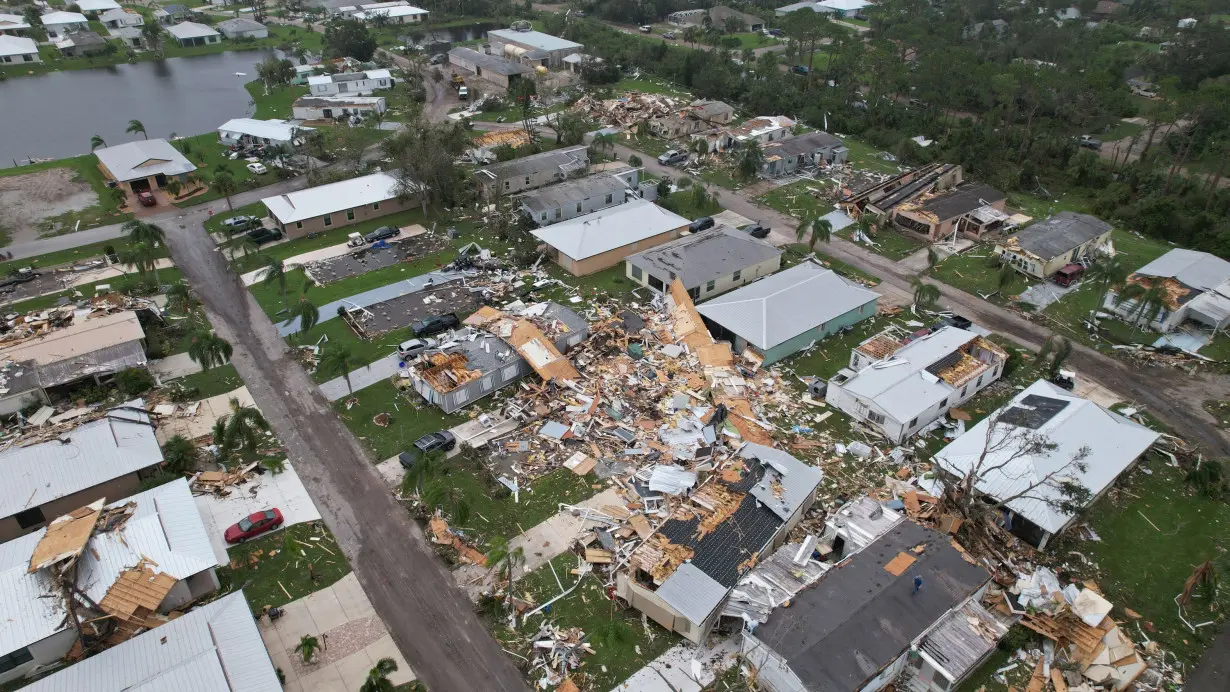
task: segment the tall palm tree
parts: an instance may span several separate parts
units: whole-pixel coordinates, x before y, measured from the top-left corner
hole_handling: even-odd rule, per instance
[[[231,196],[238,192],[238,187],[232,175],[224,170],[217,173],[214,177],[211,187],[216,193],[223,196],[227,203],[229,211],[233,211]]]
[[[444,475],[448,468],[448,463],[444,454],[438,450],[421,456],[404,474],[400,489],[402,495],[407,496],[420,494],[426,484]]]
[[[125,206],[127,202],[127,194],[124,189],[118,187],[110,188],[109,193],[108,193],[112,201],[116,204],[117,208],[121,208]]]
[[[245,235],[240,240],[231,243],[228,249],[231,261],[234,262],[237,255],[247,256],[259,252],[259,245]]]
[[[1134,326],[1148,325],[1156,319],[1160,310],[1166,305],[1165,301],[1167,294],[1163,286],[1159,282],[1151,286],[1134,283],[1127,285],[1116,297],[1115,302],[1116,306],[1127,301],[1135,301],[1135,305],[1131,309],[1126,316]]]
[[[280,259],[270,256],[266,258],[264,279],[261,281],[266,285],[277,285],[281,293],[283,307],[285,307],[287,302],[287,297],[286,293],[287,285],[287,275],[284,263]]]
[[[490,548],[487,552],[488,564],[493,569],[500,579],[512,582],[515,571],[524,565],[525,559],[524,546],[511,547],[507,539],[501,538],[493,539]]]
[[[914,294],[914,304],[920,307],[932,307],[940,297],[941,292],[938,286],[923,282],[919,279],[913,280]]]
[[[131,119],[126,129],[126,133],[139,133],[143,135],[144,139],[148,140],[148,135],[142,122],[136,119]]]
[[[292,306],[289,311],[287,320],[284,324],[288,325],[298,317],[300,326],[300,333],[305,334],[311,330],[319,321],[319,311],[317,307],[307,299],[306,294],[303,294],[296,305]]]
[[[360,692],[394,692],[395,688],[388,676],[399,669],[397,664],[392,658],[382,658],[369,671],[368,675],[360,689]]]
[[[1003,263],[997,276],[997,288],[991,295],[1000,294],[1015,285],[1019,281],[1019,276],[1014,267],[1007,263]]]
[[[881,215],[869,212],[864,212],[856,219],[856,228],[865,236],[869,238],[872,231],[880,228],[883,217]]]
[[[229,361],[233,352],[233,346],[227,341],[209,329],[202,329],[193,335],[188,349],[188,353],[191,359],[201,365],[204,370],[208,370],[216,366],[222,365]]]
[[[349,395],[353,395],[353,390],[350,378],[350,372],[354,369],[355,363],[354,355],[349,345],[342,344],[335,347],[330,346],[321,358],[317,366],[320,371],[326,375],[339,376],[343,378],[346,383]]]
[[[759,143],[754,140],[750,140],[740,146],[741,152],[738,159],[737,170],[740,178],[744,180],[750,180],[758,175],[764,164],[764,153]]]
[[[804,217],[796,229],[796,240],[801,243],[810,231],[810,236],[808,243],[809,250],[814,250],[818,241],[823,240],[826,244],[830,242],[832,231],[832,223],[826,219],[815,216]]]
[[[165,232],[158,225],[140,220],[134,220],[126,223],[121,227],[121,231],[127,235],[132,243],[145,243],[153,247],[165,244]]]
[[[152,271],[155,283],[161,285],[157,266],[158,252],[151,244],[144,242],[137,242],[119,254],[120,262],[133,265],[142,277]]]
[[[232,398],[230,402],[231,412],[227,420],[224,440],[229,450],[254,453],[260,445],[263,434],[270,431],[270,426],[259,410],[252,406],[241,406],[237,398]]]
[[[470,517],[471,506],[463,491],[458,487],[442,480],[436,480],[427,484],[419,494],[420,502],[430,511],[438,508],[446,511],[453,521],[458,524],[465,524]]]
[[[1098,299],[1093,308],[1092,313],[1095,323],[1097,312],[1103,308],[1108,291],[1122,287],[1132,272],[1121,256],[1116,256],[1102,259],[1089,268],[1087,276],[1098,288]]]
[[[91,153],[98,148],[106,148],[106,143],[104,139],[99,135],[96,134],[92,136],[90,141],[91,145]]]

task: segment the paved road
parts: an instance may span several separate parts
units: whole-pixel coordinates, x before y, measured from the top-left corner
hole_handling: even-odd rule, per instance
[[[486,690],[527,690],[521,675],[480,622],[465,594],[454,586],[451,576],[428,544],[421,529],[397,503],[356,440],[300,366],[294,362],[277,330],[234,274],[198,223],[167,228],[171,253],[202,300],[213,326],[234,346],[233,361],[253,397],[296,462],[297,471],[395,641],[417,675],[432,692]]]
[[[1230,377],[1208,373],[1190,375],[1172,368],[1128,363],[1073,342],[1073,351],[1067,364],[1089,379],[1144,407],[1190,442],[1198,443],[1209,453],[1222,457],[1230,455],[1230,441],[1219,429],[1216,420],[1202,408],[1207,399],[1230,399]],[[927,279],[941,288],[943,306],[964,315],[990,330],[1036,350],[1055,332],[1044,326],[965,292]],[[919,277],[917,271],[841,238],[834,237],[830,243],[820,248],[824,253],[883,279],[880,290],[913,296],[912,282]],[[719,193],[721,206],[749,218],[765,222],[774,228],[769,240],[778,245],[796,242],[794,230],[799,220],[757,204],[741,192],[711,187]],[[655,159],[618,144],[615,151],[623,159],[634,153],[641,157],[646,170],[654,175],[681,176],[681,169],[662,166]]]

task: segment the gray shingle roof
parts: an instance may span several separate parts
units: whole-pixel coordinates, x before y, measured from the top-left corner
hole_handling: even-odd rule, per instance
[[[1038,223],[1031,224],[1016,235],[1019,246],[1023,249],[1046,260],[1059,256],[1112,229],[1111,225],[1090,215],[1064,211]]]
[[[764,351],[878,298],[878,294],[843,278],[832,271],[810,262],[805,262],[699,305],[697,309],[702,316],[717,323]]]
[[[765,153],[786,156],[809,153],[830,146],[844,146],[842,140],[826,132],[812,132],[786,139],[765,148]]]
[[[479,169],[479,173],[484,173],[493,180],[529,174],[546,169],[555,169],[563,167],[572,167],[580,163],[588,163],[588,152],[586,146],[580,145],[536,154],[496,164]]]
[[[627,262],[668,282],[672,274],[678,277],[688,289],[701,286],[711,280],[715,280],[782,254],[781,250],[762,240],[753,238],[746,233],[723,225],[711,229],[686,236],[628,257]]]
[[[609,173],[603,172],[550,186],[527,193],[521,197],[522,204],[533,212],[539,212],[569,205],[596,196],[611,194],[622,200],[624,191],[627,187],[624,181]]]
[[[528,73],[534,70],[524,65],[495,56],[489,55],[463,47],[458,47],[450,50],[449,55],[476,65],[482,69],[491,72],[507,76]]]

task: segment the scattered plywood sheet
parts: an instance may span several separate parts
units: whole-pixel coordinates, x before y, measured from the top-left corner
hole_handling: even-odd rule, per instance
[[[697,350],[697,352],[701,365],[707,367],[725,367],[734,365],[734,358],[729,344],[724,342],[700,346]]]
[[[905,552],[901,552],[885,565],[884,569],[894,576],[900,576],[916,561],[916,557]]]
[[[917,491],[908,491],[903,497],[903,502],[906,509],[909,514],[914,515],[920,512],[921,508]]]
[[[1057,667],[1052,667],[1050,671],[1051,680],[1054,686],[1055,692],[1068,692],[1068,686],[1059,668]]]
[[[147,564],[143,563],[136,568],[127,570],[121,573],[116,581],[109,589],[99,604],[103,611],[122,620],[130,620],[136,617],[144,620],[145,616],[157,610],[178,580],[169,574],[157,572]]]
[[[651,527],[645,516],[641,514],[636,514],[629,517],[629,522],[632,527],[641,538],[648,538],[653,532]]]
[[[57,518],[52,521],[31,555],[28,572],[32,573],[60,562],[77,557],[85,548],[100,516],[105,499],[100,500]]]
[[[576,452],[567,460],[563,464],[565,468],[580,476],[588,475],[596,466],[596,460],[581,452]]]
[[[607,550],[596,548],[586,548],[585,553],[586,562],[598,564],[610,564],[613,560],[613,553]]]

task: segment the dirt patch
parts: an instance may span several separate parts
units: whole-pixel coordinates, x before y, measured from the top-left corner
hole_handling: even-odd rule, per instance
[[[10,242],[18,243],[36,240],[42,235],[40,224],[45,220],[68,213],[80,211],[98,205],[100,200],[90,184],[81,178],[73,168],[57,167],[21,175],[0,177],[0,218],[4,218],[4,225],[10,236]],[[53,235],[61,229],[45,229],[47,235]]]

